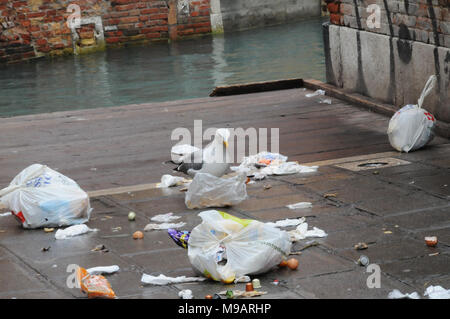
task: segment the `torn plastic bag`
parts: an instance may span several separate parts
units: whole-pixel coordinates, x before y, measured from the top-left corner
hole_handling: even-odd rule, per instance
[[[55,227],[86,223],[89,219],[91,210],[88,194],[81,189],[75,181],[55,171],[44,165],[37,164],[33,164],[22,171],[13,179],[9,186],[0,191],[1,202],[12,211],[13,215],[19,220],[24,228]]]
[[[241,202],[247,198],[246,185],[245,183],[247,179],[245,175],[241,174],[228,178],[222,178],[206,173],[197,173],[189,186],[185,196],[185,204],[190,209],[212,207],[222,207],[235,205]]]
[[[416,150],[423,147],[433,139],[434,135],[433,131],[435,126],[436,120],[433,115],[422,107],[424,99],[430,94],[436,84],[437,78],[433,75],[429,79],[418,101],[418,105],[406,105],[394,114],[389,123],[389,126],[387,132],[391,146],[399,152],[408,152]]]
[[[289,236],[285,231],[255,220],[241,219],[223,212],[210,210],[198,214],[202,219],[202,223],[194,228],[189,236],[188,256],[191,263],[196,271],[208,278],[226,283],[232,283],[235,279],[246,275],[264,273],[279,264],[283,258],[287,258],[291,249],[291,244]]]

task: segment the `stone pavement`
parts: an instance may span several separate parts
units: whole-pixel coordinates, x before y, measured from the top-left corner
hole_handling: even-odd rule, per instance
[[[359,171],[352,171],[335,165],[345,166],[339,161],[330,161],[315,173],[273,177],[247,186],[249,199],[236,206],[222,210],[239,217],[268,221],[305,216],[310,227],[316,226],[326,231],[329,236],[316,240],[320,245],[306,249],[297,257],[300,263],[298,270],[292,271],[286,268],[278,268],[258,277],[268,294],[260,298],[385,298],[394,289],[422,294],[429,284],[450,287],[450,170],[450,144],[442,144],[409,154],[398,154],[392,158],[404,160],[403,165],[372,168]],[[131,234],[136,230],[142,230],[154,215],[170,212],[180,215],[187,224],[183,229],[190,230],[200,222],[199,210],[188,210],[184,203],[184,192],[178,188],[154,189],[99,197],[90,199],[95,212],[87,225],[100,231],[66,240],[55,241],[53,233],[46,233],[42,230],[22,230],[13,217],[0,217],[0,298],[64,298],[83,297],[79,290],[66,288],[67,264],[76,264],[86,267],[120,265],[121,271],[107,277],[119,298],[177,298],[177,291],[190,288],[198,299],[228,288],[243,289],[244,284],[226,285],[210,281],[163,286],[142,286],[140,280],[142,273],[170,276],[195,276],[187,257],[187,251],[175,245],[165,231],[147,231],[143,240],[133,240]],[[381,266],[381,288],[369,289],[365,283],[370,273],[355,263],[361,254],[368,256],[371,262]],[[313,209],[289,210],[285,205],[307,200],[313,203]],[[439,243],[436,248],[426,247],[423,237],[430,235],[438,236]],[[367,242],[370,248],[358,252],[352,247],[359,242]],[[91,252],[97,244],[104,244],[110,252]],[[127,215],[130,210],[137,213],[137,220],[129,223]],[[293,251],[299,250],[310,239],[295,243]],[[366,163],[384,162],[375,155]],[[277,286],[270,284],[275,278],[282,282]],[[342,160],[346,162],[356,161],[356,157]],[[43,252],[41,248],[51,246],[49,251]]]
[[[184,203],[184,193],[178,188],[161,189],[148,187],[132,187],[137,184],[157,182],[162,174],[171,174],[171,166],[160,164],[168,159],[170,131],[175,127],[192,125],[194,118],[204,118],[204,128],[212,126],[280,127],[280,152],[303,163],[320,165],[317,173],[273,177],[247,186],[249,199],[233,207],[220,209],[238,217],[269,221],[305,216],[310,227],[316,226],[326,231],[329,236],[316,240],[320,245],[303,250],[298,256],[299,268],[295,271],[280,267],[258,276],[267,295],[258,298],[292,299],[303,298],[384,298],[394,289],[410,293],[416,290],[421,296],[428,285],[439,285],[450,289],[450,142],[438,137],[424,149],[408,154],[393,153],[385,134],[389,119],[334,99],[332,105],[322,105],[315,99],[304,99],[305,92],[300,89],[214,99],[201,99],[168,103],[41,115],[0,120],[0,129],[5,141],[0,156],[3,167],[0,179],[4,187],[21,169],[35,161],[48,164],[77,181],[91,194],[92,217],[87,225],[100,231],[65,240],[55,240],[54,233],[46,233],[41,229],[24,231],[12,216],[0,217],[0,298],[85,298],[78,289],[69,289],[66,284],[68,264],[77,264],[84,267],[119,265],[121,270],[107,277],[119,298],[177,298],[180,289],[191,289],[197,299],[230,288],[244,289],[244,284],[228,285],[210,281],[163,286],[142,286],[140,280],[143,273],[169,276],[194,275],[185,250],[176,245],[164,231],[145,232],[144,240],[132,240],[132,232],[143,229],[153,215],[171,212],[180,215],[187,224],[183,229],[190,230],[200,223],[199,210],[188,210]],[[369,289],[366,283],[369,273],[355,262],[362,253],[381,268],[381,288]],[[304,210],[288,210],[285,205],[310,200],[314,207]],[[440,242],[435,249],[425,246],[424,236],[437,236]],[[117,186],[131,186],[127,191],[91,192]],[[352,246],[365,241],[369,246],[368,250],[356,251]],[[99,244],[104,244],[110,252],[90,251]],[[129,210],[137,213],[136,221],[129,222],[127,217]],[[309,239],[294,244],[293,251],[301,249]],[[379,167],[368,167],[363,163],[388,163]],[[281,282],[276,286],[271,284],[276,278]],[[41,249],[50,246],[48,252]]]

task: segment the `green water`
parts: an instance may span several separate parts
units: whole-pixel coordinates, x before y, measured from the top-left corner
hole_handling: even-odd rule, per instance
[[[297,23],[227,34],[219,36],[210,36],[177,42],[108,50],[88,55],[46,59],[21,64],[9,65],[0,67],[0,117],[122,105],[203,97],[207,97],[216,86],[259,81],[264,81],[289,78],[313,78],[324,81],[325,73],[322,36],[322,18]]]

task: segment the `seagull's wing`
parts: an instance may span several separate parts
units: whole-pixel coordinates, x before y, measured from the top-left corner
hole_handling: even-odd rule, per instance
[[[184,172],[182,173],[188,174],[188,170],[192,169],[195,170],[199,170],[201,169],[203,165],[202,152],[200,149],[199,151],[197,151],[187,155],[190,159],[190,161],[187,161],[187,158],[183,157],[181,160],[181,163],[174,169],[177,171]]]

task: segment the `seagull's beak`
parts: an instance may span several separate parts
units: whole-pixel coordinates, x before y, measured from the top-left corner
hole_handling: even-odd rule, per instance
[[[224,144],[227,149],[228,147],[228,143],[229,142],[225,141],[222,143]]]

